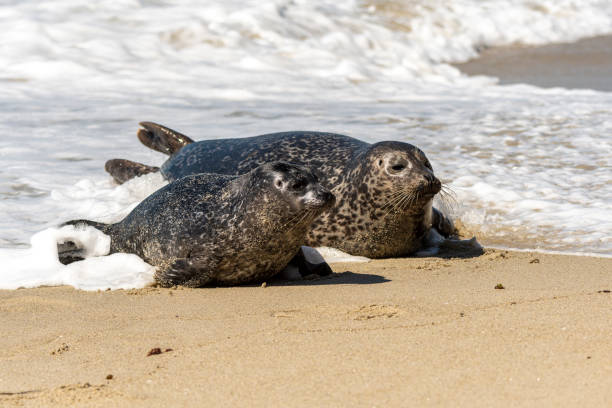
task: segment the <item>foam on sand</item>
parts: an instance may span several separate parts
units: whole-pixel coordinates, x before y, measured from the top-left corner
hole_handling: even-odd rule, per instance
[[[135,255],[129,254],[114,254],[107,256],[110,249],[110,237],[92,227],[75,227],[71,225],[58,228],[49,228],[34,235],[31,239],[31,249],[0,249],[0,289],[12,289],[43,286],[69,285],[79,289],[88,290],[141,288],[153,282],[154,268]],[[64,243],[67,239],[74,242],[83,249],[86,259],[66,265],[61,264],[58,257],[57,243]]]

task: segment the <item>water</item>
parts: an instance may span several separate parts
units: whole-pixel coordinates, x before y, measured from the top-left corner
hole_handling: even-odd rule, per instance
[[[139,120],[162,122],[196,139],[249,136],[285,130],[316,130],[343,133],[371,142],[392,139],[415,143],[427,153],[437,173],[457,193],[450,211],[487,246],[612,255],[612,93],[589,90],[542,89],[528,85],[497,86],[494,77],[466,77],[447,63],[467,60],[485,47],[512,44],[544,44],[612,33],[612,1],[500,1],[430,0],[398,1],[209,1],[123,1],[83,3],[79,1],[4,1],[0,2],[0,159],[0,247],[12,250],[29,248],[31,234],[75,218],[116,221],[164,182],[152,175],[117,188],[102,168],[107,159],[121,157],[159,166],[166,157],[143,147],[134,136]]]

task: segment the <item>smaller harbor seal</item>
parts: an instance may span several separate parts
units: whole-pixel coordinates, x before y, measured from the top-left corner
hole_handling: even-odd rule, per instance
[[[372,144],[341,134],[307,131],[282,132],[243,138],[202,140],[197,142],[178,132],[151,122],[142,122],[137,136],[144,145],[171,156],[160,168],[162,175],[169,180],[175,180],[188,175],[200,173],[243,174],[264,163],[279,160],[306,166],[313,169],[323,185],[330,189],[337,199],[337,205],[317,218],[308,232],[306,245],[334,247],[350,254],[372,258],[381,258],[412,255],[427,246],[427,238],[435,228],[444,238],[455,236],[455,230],[451,221],[432,206],[433,199],[443,188],[424,152],[412,144],[395,141],[385,141]],[[119,184],[139,172],[157,171],[141,164],[115,158],[106,163],[106,169]]]
[[[332,193],[321,185],[311,171],[304,167],[283,162],[274,162],[260,166],[241,176],[201,174],[184,177],[165,186],[148,197],[121,221],[115,224],[106,224],[85,220],[76,220],[65,223],[74,225],[85,224],[99,229],[111,238],[110,253],[122,252],[136,254],[148,263],[157,267],[155,278],[160,285],[166,287],[176,285],[196,287],[212,284],[231,285],[264,280],[283,270],[300,250],[312,222],[323,212],[333,206],[335,199]],[[60,260],[65,263],[79,258],[79,249],[63,242],[59,246]]]

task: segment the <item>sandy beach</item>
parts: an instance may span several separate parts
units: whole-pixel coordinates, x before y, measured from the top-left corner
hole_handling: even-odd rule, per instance
[[[358,264],[333,264],[334,276],[317,280],[231,288],[126,290],[86,292],[63,286],[0,292],[0,320],[3,330],[0,342],[0,405],[5,406],[390,406],[607,406],[612,398],[612,356],[610,352],[612,296],[612,259],[487,250],[484,255],[467,259],[454,258],[390,259]],[[146,355],[158,347],[161,354]]]

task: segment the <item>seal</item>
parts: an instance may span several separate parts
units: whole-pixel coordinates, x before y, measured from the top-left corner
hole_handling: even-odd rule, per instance
[[[456,233],[452,222],[432,206],[434,196],[442,190],[442,183],[435,177],[432,166],[424,153],[412,144],[395,141],[386,141],[372,144],[347,136],[331,133],[300,131],[276,133],[244,138],[194,141],[186,136],[166,127],[150,122],[143,122],[137,136],[142,143],[153,149],[171,155],[159,170],[169,181],[197,173],[243,174],[266,162],[282,160],[310,167],[337,198],[337,205],[317,218],[308,232],[306,246],[330,246],[355,255],[378,258],[410,255],[422,249],[431,230],[435,229],[444,237],[451,237]],[[106,169],[119,183],[129,179],[143,164],[116,159],[106,162]]]
[[[75,220],[65,223],[78,226],[83,224],[95,227],[111,237],[110,253],[122,252],[136,254],[148,263],[157,267],[155,278],[160,285],[166,287],[176,285],[198,287],[211,284],[232,285],[267,279],[283,270],[300,250],[305,241],[311,223],[323,212],[333,206],[336,197],[320,184],[314,174],[305,167],[283,162],[271,162],[258,167],[240,176],[209,174],[191,175],[172,182],[146,198],[121,221],[114,224],[104,224],[87,220]],[[79,259],[79,250],[73,242],[59,244],[60,261],[66,263]]]

